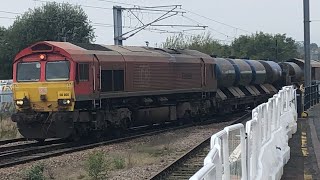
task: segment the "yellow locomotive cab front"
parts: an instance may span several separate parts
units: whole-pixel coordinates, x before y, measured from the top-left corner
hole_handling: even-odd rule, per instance
[[[67,111],[74,111],[74,102],[75,98],[74,93],[74,87],[73,82],[69,81],[64,81],[62,82],[32,82],[14,83],[13,86],[14,98],[16,106],[19,111],[30,110],[40,112],[46,112]]]
[[[74,130],[73,121],[73,114],[75,103],[74,83],[70,77],[70,62],[66,60],[52,61],[43,61],[18,61],[16,64],[16,76],[15,81],[13,84],[13,95],[16,107],[17,107],[17,113],[13,114],[11,118],[15,123],[16,121],[20,133],[25,137],[32,139],[42,139],[59,137],[64,138],[69,137]]]

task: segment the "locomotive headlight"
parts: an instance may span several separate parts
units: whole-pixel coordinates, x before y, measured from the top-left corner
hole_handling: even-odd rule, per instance
[[[24,101],[22,100],[17,100],[16,103],[18,106],[22,106],[24,103]]]
[[[67,100],[63,100],[63,104],[65,105],[69,105],[71,102],[69,99]]]
[[[72,101],[68,100],[67,99],[66,104],[70,104],[71,102]]]
[[[71,100],[69,99],[59,99],[58,102],[58,104],[62,106],[66,106],[71,105]]]

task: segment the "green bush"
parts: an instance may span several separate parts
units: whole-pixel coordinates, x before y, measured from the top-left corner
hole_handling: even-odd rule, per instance
[[[34,166],[33,166],[28,170],[26,172],[26,179],[29,180],[43,180],[45,179],[44,172],[44,164],[38,164]]]
[[[106,162],[105,157],[103,152],[98,151],[89,155],[88,160],[87,158],[86,166],[88,174],[91,178],[95,180],[103,178],[101,177],[103,172],[106,172]]]
[[[125,166],[125,159],[122,157],[118,156],[114,158],[113,161],[114,165],[116,169],[123,169]]]

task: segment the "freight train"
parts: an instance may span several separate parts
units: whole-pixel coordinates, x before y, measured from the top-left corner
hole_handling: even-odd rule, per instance
[[[41,140],[48,138],[63,138],[87,136],[92,133],[99,132],[117,131],[122,132],[132,127],[168,122],[176,122],[197,121],[201,118],[253,107],[265,101],[275,93],[285,83],[298,83],[302,81],[303,75],[300,67],[292,62],[278,64],[271,61],[234,59],[228,58],[215,58],[203,53],[193,50],[122,46],[112,46],[92,44],[73,44],[66,42],[59,42],[45,41],[36,43],[17,54],[13,63],[13,96],[18,111],[12,115],[12,120],[16,123],[21,134],[26,138]]]

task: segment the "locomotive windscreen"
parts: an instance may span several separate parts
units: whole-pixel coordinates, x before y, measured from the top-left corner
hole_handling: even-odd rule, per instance
[[[24,62],[22,63],[18,63],[17,68],[17,81],[23,82],[24,81],[39,81],[40,77],[40,67],[41,67],[39,62]]]
[[[57,61],[53,62],[47,62],[46,65],[46,80],[49,81],[60,81],[69,80],[69,79],[70,65],[68,61]]]

